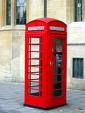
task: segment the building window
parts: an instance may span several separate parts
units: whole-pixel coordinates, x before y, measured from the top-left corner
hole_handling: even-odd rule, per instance
[[[11,0],[6,0],[6,25],[11,25]]]
[[[22,25],[26,23],[26,0],[16,0],[16,24]]]
[[[73,58],[73,76],[74,78],[78,78],[82,79],[83,77],[83,58]]]
[[[75,21],[82,21],[82,0],[75,0]]]

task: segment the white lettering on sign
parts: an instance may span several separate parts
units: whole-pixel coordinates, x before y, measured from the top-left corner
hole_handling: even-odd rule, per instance
[[[44,26],[35,26],[31,27],[28,27],[28,31],[37,30],[44,30]]]
[[[65,30],[64,27],[62,27],[50,26],[49,29],[52,30],[64,31]]]

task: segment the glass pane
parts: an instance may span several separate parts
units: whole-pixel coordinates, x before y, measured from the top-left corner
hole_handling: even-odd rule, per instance
[[[31,89],[30,92],[30,94],[35,96],[39,96],[39,90],[35,90]]]
[[[11,0],[6,0],[6,23],[7,25],[11,25]]]
[[[40,42],[40,38],[31,38],[31,43],[34,44],[39,44]]]
[[[61,45],[62,45],[62,39],[60,38],[55,38],[54,40],[54,44]]]
[[[30,88],[34,87],[39,88],[39,82],[31,82],[30,86],[32,87]]]
[[[55,75],[54,78],[54,82],[58,82],[61,81],[61,75]]]
[[[76,61],[78,60],[74,59],[73,60],[73,77],[77,76],[77,71],[76,68],[77,70],[76,65],[77,62]]]
[[[80,65],[80,76],[81,74],[80,78],[83,78],[83,59],[81,59],[80,62],[81,62]]]
[[[62,53],[58,53],[57,55],[56,53],[55,65],[56,66],[62,66]]]
[[[39,65],[39,60],[31,60],[31,65]]]
[[[31,67],[31,72],[39,72],[39,67]]]
[[[77,59],[77,76],[80,76],[80,59]]]
[[[53,51],[55,56],[54,57],[54,66],[55,66],[54,70],[54,74],[61,74],[62,72],[62,39],[60,38],[55,38],[54,41],[54,51]]]
[[[41,53],[37,52],[31,52],[31,58],[39,58],[39,54]]]
[[[56,52],[62,52],[62,46],[60,45],[56,45]]]
[[[26,22],[26,0],[16,0],[16,24],[25,24]]]
[[[61,96],[62,95],[62,91],[60,90],[54,90],[54,96]]]
[[[32,80],[37,79],[39,79],[39,75],[31,74],[31,78]]]
[[[39,51],[40,49],[40,45],[31,45],[31,51]]]
[[[75,0],[75,21],[82,21],[82,0]]]
[[[56,66],[62,66],[62,60],[58,60],[56,63]]]
[[[61,89],[61,83],[55,83],[54,85],[54,89]]]
[[[60,67],[56,67],[55,69],[54,67],[54,74],[62,74],[62,69]]]

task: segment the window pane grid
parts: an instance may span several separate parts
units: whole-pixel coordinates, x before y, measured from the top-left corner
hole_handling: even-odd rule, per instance
[[[61,96],[62,94],[62,50],[63,42],[61,38],[54,38],[54,42],[53,40],[54,44],[53,51],[54,56],[53,54],[54,62],[54,70],[53,83],[53,95],[56,96]]]
[[[29,64],[28,62],[29,67],[28,72],[29,70],[28,74],[29,72],[28,80],[29,78],[29,87],[30,89],[29,94],[32,95],[37,96],[41,95],[41,65],[40,67],[41,63],[41,57],[40,59],[41,55],[41,42],[39,37],[30,37],[28,41],[29,47],[28,54],[29,52],[29,58],[28,56],[29,60]]]
[[[74,78],[78,78],[82,79],[83,77],[83,58],[73,58],[73,76]]]

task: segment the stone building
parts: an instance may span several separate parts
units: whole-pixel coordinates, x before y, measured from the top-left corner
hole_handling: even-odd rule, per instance
[[[81,81],[81,85],[82,84],[80,88],[84,88],[83,86],[85,85],[84,81],[85,75],[83,64],[84,60],[84,52],[80,52],[79,52],[79,48],[81,50],[83,46],[83,51],[85,45],[84,32],[83,28],[85,24],[84,25],[85,17],[85,0],[0,0],[0,80],[9,81],[23,81],[24,75],[24,41],[25,27],[25,23],[36,18],[46,17],[50,17],[58,19],[67,23],[68,27],[68,63],[67,67],[68,71],[67,70],[68,78],[68,86],[73,87],[74,87],[78,86]],[[77,72],[74,74],[77,69],[78,68],[80,68],[81,66],[80,72]],[[76,62],[81,64],[80,67],[78,67],[77,66],[75,63]],[[75,32],[79,32],[80,30],[82,31],[81,32],[79,35],[76,33]],[[77,40],[77,36],[78,38],[80,40]],[[80,53],[83,55],[81,57]],[[82,30],[81,29],[81,25],[82,25]],[[83,22],[83,26],[82,24],[82,20]],[[79,73],[81,75],[77,75]],[[80,24],[79,25],[79,26],[76,25]],[[73,35],[74,33],[76,34],[74,35]],[[76,56],[74,54],[75,52]],[[82,42],[81,40],[82,37]],[[82,83],[83,80],[83,85]],[[73,83],[72,81],[73,79]]]

